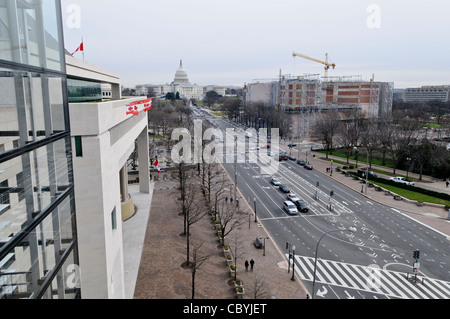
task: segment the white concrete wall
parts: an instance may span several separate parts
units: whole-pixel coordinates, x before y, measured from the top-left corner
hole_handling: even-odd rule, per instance
[[[74,139],[73,139],[75,195],[77,214],[77,223],[81,272],[82,297],[86,299],[120,299],[125,297],[121,210],[120,179],[119,173],[134,149],[135,141],[144,131],[147,135],[148,122],[146,113],[140,114],[137,120],[131,115],[126,115],[126,105],[133,101],[143,98],[96,103],[69,104],[72,135],[82,137],[83,157],[76,157]],[[112,146],[110,130],[120,124],[132,124]],[[112,229],[111,213],[116,208],[116,216],[117,230]]]

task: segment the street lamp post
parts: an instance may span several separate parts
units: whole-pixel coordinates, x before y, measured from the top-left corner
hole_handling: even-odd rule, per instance
[[[292,258],[292,276],[291,280],[294,281],[295,281],[295,251],[296,247],[294,246],[291,248],[293,249]]]
[[[355,153],[356,165],[356,169],[358,169],[358,159],[359,151],[357,147],[355,145],[354,149]]]
[[[256,198],[254,198],[254,206],[255,218],[254,222],[257,223],[257,217],[256,202]]]
[[[334,232],[345,231],[345,230],[351,232],[352,233],[356,232],[356,228],[355,227],[351,227],[349,228],[344,230],[340,229],[338,229],[332,230],[324,234],[319,240],[316,247],[315,257],[314,268],[313,280],[312,295],[312,299],[314,299],[315,293],[315,287],[316,275],[317,267],[318,251],[320,244],[320,243],[322,240],[324,238],[329,234]]]

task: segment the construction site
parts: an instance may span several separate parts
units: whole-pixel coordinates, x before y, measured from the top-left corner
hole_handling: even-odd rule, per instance
[[[284,75],[281,70],[278,78],[262,80],[256,80],[246,86],[245,95],[245,104],[260,103],[279,108],[290,114],[292,126],[291,133],[293,138],[307,138],[313,136],[315,124],[322,113],[331,111],[346,112],[357,109],[361,110],[367,118],[390,118],[392,114],[394,84],[387,82],[376,82],[374,76],[368,81],[363,80],[361,75],[349,76],[329,76],[329,70],[338,67],[333,63],[329,63],[327,53],[324,61],[293,52],[293,58],[300,58],[324,65],[324,75],[318,74],[309,74],[300,76]]]

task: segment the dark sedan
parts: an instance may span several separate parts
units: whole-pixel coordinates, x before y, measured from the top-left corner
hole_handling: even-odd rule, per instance
[[[280,190],[285,193],[290,193],[290,188],[286,185],[281,185],[280,187],[279,185]]]
[[[309,165],[305,165],[304,168],[308,170],[313,170],[313,166],[308,164]]]
[[[301,201],[298,201],[294,203],[297,207],[298,211],[305,213],[309,212],[309,208],[305,202]]]

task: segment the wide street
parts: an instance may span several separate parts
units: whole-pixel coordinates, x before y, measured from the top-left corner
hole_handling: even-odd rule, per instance
[[[240,201],[248,201],[251,206],[256,208],[257,217],[271,235],[271,239],[276,242],[280,250],[285,251],[287,256],[294,252],[295,262],[295,280],[301,279],[314,298],[339,299],[379,299],[390,298],[413,299],[450,299],[450,243],[445,235],[429,228],[396,210],[372,201],[337,182],[321,172],[307,170],[293,161],[281,161],[278,171],[271,175],[264,173],[259,165],[248,160],[256,155],[256,150],[248,150],[246,164],[225,163],[224,166],[233,178],[237,170],[237,183],[241,196]],[[287,195],[269,182],[272,177],[276,177],[309,206],[309,212],[294,216],[287,215],[282,208]],[[413,253],[416,250],[420,250],[419,282],[413,282]],[[206,116],[222,131],[234,126],[227,121],[211,116]],[[293,149],[292,154],[305,160],[307,154]],[[317,248],[318,254],[314,291],[313,293],[314,265]],[[223,142],[232,145],[236,142],[230,137]],[[356,227],[356,232],[352,233],[347,230],[351,227]],[[330,208],[330,192],[334,193]]]

